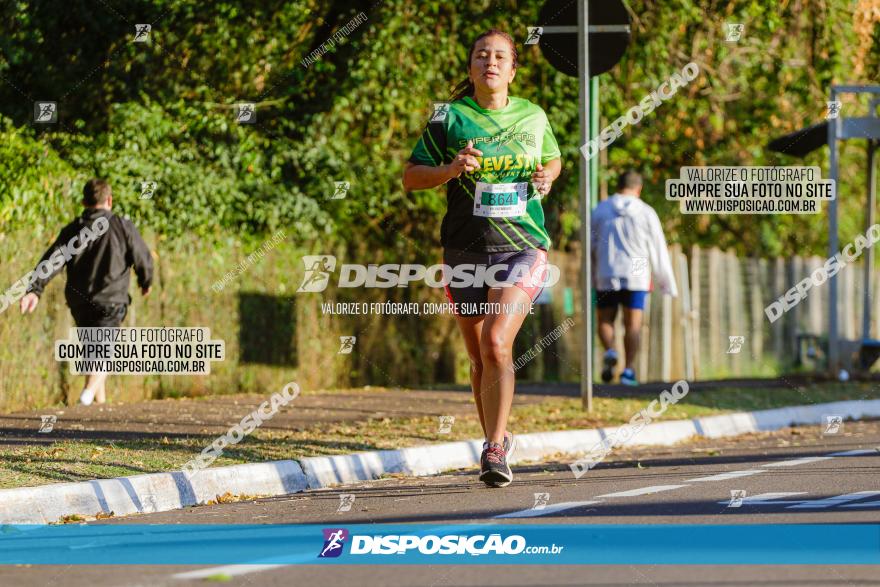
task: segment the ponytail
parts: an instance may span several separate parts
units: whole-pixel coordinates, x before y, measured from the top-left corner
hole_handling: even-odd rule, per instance
[[[473,82],[469,79],[464,79],[452,89],[452,94],[450,98],[450,102],[462,99],[469,96],[473,96],[475,92],[475,88]]]

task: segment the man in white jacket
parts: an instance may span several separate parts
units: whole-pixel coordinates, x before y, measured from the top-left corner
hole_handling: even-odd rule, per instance
[[[625,368],[619,377],[622,384],[638,385],[634,369],[635,358],[639,348],[643,314],[646,298],[654,284],[662,293],[675,297],[677,290],[665,239],[659,219],[655,211],[640,199],[643,182],[641,175],[632,169],[619,176],[616,194],[598,204],[592,214],[591,230],[593,259],[593,280],[597,298],[598,334],[606,351],[603,360],[602,380],[607,383],[611,381],[618,358],[613,346],[615,320],[618,306],[623,305],[624,328]]]

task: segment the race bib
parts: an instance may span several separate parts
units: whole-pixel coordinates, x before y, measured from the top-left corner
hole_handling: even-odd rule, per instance
[[[524,182],[512,183],[493,183],[477,182],[476,186],[473,211],[473,215],[478,216],[495,218],[518,217],[526,214],[527,196],[528,183]]]

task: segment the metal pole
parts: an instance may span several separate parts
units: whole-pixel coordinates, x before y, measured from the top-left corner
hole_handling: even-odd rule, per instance
[[[581,389],[582,405],[588,412],[592,412],[592,319],[591,248],[591,208],[589,163],[582,153],[579,159],[579,182],[581,222],[580,238],[581,242],[582,278],[581,310],[583,321],[583,338],[581,362]],[[590,139],[589,134],[590,122],[588,114],[588,106],[590,102],[589,47],[588,37],[589,25],[589,0],[579,0],[578,9],[579,116],[581,145],[586,145]]]
[[[838,251],[838,227],[837,204],[841,196],[838,183],[838,158],[837,148],[838,122],[842,119],[838,118],[828,119],[829,169],[829,178],[835,184],[836,198],[829,203],[829,258],[835,255]],[[828,342],[828,369],[835,376],[839,369],[838,326],[838,318],[837,273],[829,279],[829,319]],[[832,85],[830,97],[831,102],[836,101],[837,89]]]
[[[867,247],[865,260],[864,271],[862,336],[863,341],[871,338],[870,325],[870,305],[872,286],[872,279],[874,264],[874,247]],[[876,182],[875,163],[875,152],[877,144],[874,140],[869,139],[867,156],[868,166],[867,180],[868,190],[868,211],[866,223],[866,231],[875,224]]]
[[[600,76],[592,76],[591,82],[590,101],[590,139],[599,135],[599,86]],[[599,178],[598,174],[600,161],[597,155],[590,162],[591,196],[590,200],[592,209],[598,204],[599,184]]]

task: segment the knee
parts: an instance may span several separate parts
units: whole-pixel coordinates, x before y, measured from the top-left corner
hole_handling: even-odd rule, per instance
[[[482,362],[497,365],[503,365],[511,361],[512,352],[503,337],[495,335],[491,336],[485,336],[481,341],[480,347]]]
[[[471,373],[481,373],[483,366],[482,359],[479,354],[475,355],[469,353],[468,358],[469,358]]]

